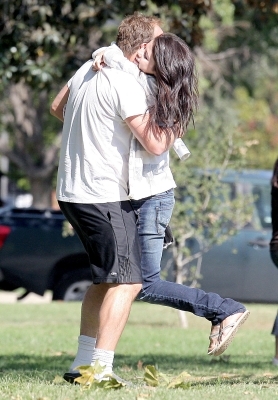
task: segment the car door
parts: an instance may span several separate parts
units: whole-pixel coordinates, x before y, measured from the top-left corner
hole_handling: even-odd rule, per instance
[[[203,255],[201,271],[201,278],[199,282],[200,287],[207,292],[215,292],[224,297],[230,297],[240,301],[255,302],[278,302],[278,270],[272,263],[269,252],[269,243],[272,231],[271,222],[270,181],[272,171],[256,171],[245,171],[241,174],[236,175],[236,180],[234,173],[227,178],[227,183],[233,186],[233,196],[241,195],[245,196],[250,195],[254,195],[253,212],[252,219],[248,225],[240,229],[236,234],[220,245],[213,246],[208,252]],[[163,253],[162,266],[167,274],[168,279],[174,279],[174,271],[171,267],[167,270],[166,266],[171,264],[171,247]],[[192,240],[193,245],[190,246],[194,253],[194,241]]]
[[[278,284],[278,272],[271,261],[269,253],[269,243],[271,236],[271,230],[254,230],[250,229],[243,229],[230,239],[221,245],[213,247],[209,252],[204,255],[201,272],[202,276],[200,283],[203,290],[215,292],[224,297],[230,297],[238,300],[252,302],[278,302],[277,288]]]
[[[220,246],[214,246],[208,253],[204,255],[203,260],[201,287],[206,291],[211,291],[219,293],[223,297],[231,297],[238,300],[252,302],[278,302],[277,288],[278,284],[278,272],[276,267],[272,263],[269,252],[269,244],[271,237],[271,219],[269,173],[264,179],[252,179],[248,182],[250,190],[254,197],[254,211],[252,220],[250,224],[242,229],[234,236]],[[246,188],[246,183],[243,179],[238,185]]]

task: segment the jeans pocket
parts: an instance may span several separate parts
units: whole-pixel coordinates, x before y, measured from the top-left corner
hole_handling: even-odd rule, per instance
[[[157,233],[160,235],[164,235],[165,230],[170,221],[174,205],[173,201],[169,202],[162,203],[159,207],[156,207],[156,219]]]

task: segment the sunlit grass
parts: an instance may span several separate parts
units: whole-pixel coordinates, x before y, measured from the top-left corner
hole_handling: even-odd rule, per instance
[[[101,389],[85,391],[79,386],[69,384],[62,379],[62,375],[68,368],[74,356],[77,346],[77,337],[79,333],[80,303],[53,302],[49,304],[0,304],[1,333],[0,352],[0,400],[35,400],[124,399],[213,399],[217,397],[228,399],[274,399],[278,394],[278,368],[270,364],[274,353],[274,338],[270,333],[277,310],[276,305],[248,305],[251,315],[229,348],[222,357],[210,357],[206,355],[210,325],[208,321],[188,314],[189,329],[180,328],[177,310],[136,302],[133,307],[129,320],[118,346],[115,357],[114,370],[120,376],[133,382],[135,386],[131,389],[108,390]],[[154,388],[147,387],[143,380],[144,366],[149,364],[154,365],[160,371],[173,378],[184,370],[191,375],[187,389],[167,389],[161,386]]]

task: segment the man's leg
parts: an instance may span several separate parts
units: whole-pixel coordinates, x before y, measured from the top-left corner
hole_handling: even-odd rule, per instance
[[[72,382],[72,378],[75,368],[81,365],[93,365],[97,359],[101,365],[106,366],[104,373],[112,373],[114,351],[130,313],[131,304],[141,289],[141,269],[140,246],[135,221],[135,216],[129,201],[124,202],[106,203],[96,205],[78,204],[61,204],[64,213],[80,237],[89,256],[93,276],[95,284],[91,285],[85,295],[82,306],[80,331],[78,352],[69,372],[64,375],[65,379]]]
[[[77,353],[74,360],[71,365],[69,371],[75,373],[77,373],[76,367],[83,365],[90,365],[92,361],[92,357],[96,342],[96,338],[98,330],[99,322],[99,313],[102,302],[107,289],[103,284],[97,285],[92,284],[87,290],[82,303],[81,311],[80,334],[78,341],[78,346]]]
[[[81,326],[81,334],[86,335],[86,333],[94,334],[96,331],[96,346],[92,355],[91,365],[94,365],[97,360],[105,369],[102,374],[98,375],[98,379],[101,379],[104,375],[112,373],[113,368],[114,352],[121,335],[128,319],[132,303],[139,292],[141,288],[141,284],[101,284],[102,288],[95,287],[101,285],[95,285],[91,299],[92,299],[96,296],[102,296],[103,301],[99,309],[99,316],[98,323],[91,321],[94,329],[90,330],[87,319],[89,310],[90,304],[86,304],[83,317],[81,321],[85,321],[84,326]]]
[[[101,283],[103,284],[91,285],[87,291],[82,304],[80,334],[88,336],[93,338],[97,338],[95,348],[104,348],[108,350],[114,351],[129,316],[131,305],[141,288],[141,284],[111,284]]]
[[[97,284],[99,285],[92,284],[88,289],[84,297],[82,304],[81,313],[80,334],[95,338],[97,334],[99,322],[99,313],[103,300],[108,288],[106,284]]]
[[[141,288],[141,284],[125,284],[109,285],[105,284],[108,288],[104,296],[102,304],[99,311],[99,324],[97,334],[96,348],[102,348],[108,350],[114,351],[128,319],[132,303],[139,292]]]
[[[128,319],[132,303],[138,294],[141,288],[141,284],[109,284],[104,283],[96,285],[91,285],[87,291],[82,304],[80,333],[81,337],[88,341],[91,338],[96,338],[95,347],[83,346],[85,351],[78,350],[76,357],[70,368],[70,372],[77,373],[76,367],[83,365],[93,365],[97,359],[101,364],[106,366],[104,373],[108,373],[112,372],[114,353],[118,342]]]

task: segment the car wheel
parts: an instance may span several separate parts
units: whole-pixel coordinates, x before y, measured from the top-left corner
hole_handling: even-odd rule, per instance
[[[78,270],[69,272],[61,277],[60,281],[54,289],[53,294],[52,300],[74,301],[82,301],[86,292],[88,288],[92,283],[92,279],[90,270]]]

